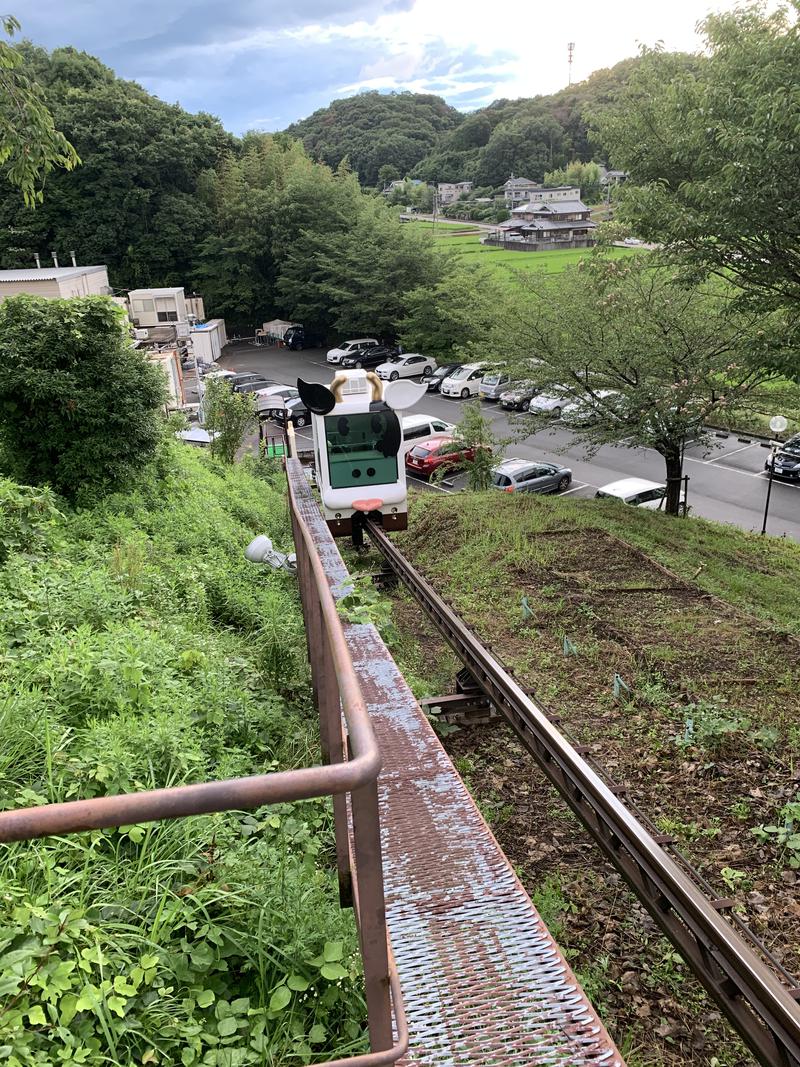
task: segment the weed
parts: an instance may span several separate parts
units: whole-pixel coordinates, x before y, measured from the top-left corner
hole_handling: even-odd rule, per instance
[[[752,832],[759,840],[772,842],[779,850],[779,857],[791,868],[800,870],[800,832],[796,828],[800,820],[800,794],[796,800],[788,803],[781,808],[778,814],[778,823],[770,825],[763,825],[753,828]]]

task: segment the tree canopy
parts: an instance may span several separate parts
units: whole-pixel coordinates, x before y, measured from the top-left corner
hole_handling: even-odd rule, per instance
[[[0,164],[12,186],[21,192],[25,204],[30,208],[42,202],[45,178],[56,168],[73,169],[80,161],[74,148],[56,127],[52,116],[45,103],[41,90],[30,78],[23,54],[4,41],[0,41]],[[15,18],[7,16],[0,18],[0,29],[10,37],[21,27]]]
[[[768,13],[760,4],[707,18],[702,27],[708,54],[687,65],[680,56],[655,50],[645,51],[641,62],[612,104],[594,114],[594,127],[615,164],[631,175],[622,190],[618,212],[639,237],[658,242],[701,276],[711,273],[733,280],[751,308],[787,308],[797,330],[800,317],[800,194],[796,177],[800,160],[800,92],[797,88],[797,73],[800,68],[800,35],[795,4]]]
[[[17,295],[0,303],[0,439],[4,468],[21,482],[49,485],[71,498],[88,488],[106,490],[119,486],[141,469],[142,463],[153,456],[163,435],[162,408],[166,398],[164,373],[131,346],[122,311],[107,298],[99,296],[59,300]]]

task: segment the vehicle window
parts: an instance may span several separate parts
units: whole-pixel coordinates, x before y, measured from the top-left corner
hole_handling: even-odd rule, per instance
[[[416,458],[425,458],[430,454],[429,450],[424,448],[420,446],[416,446],[411,450],[410,455]]]
[[[406,441],[419,438],[424,437],[429,433],[429,428],[427,424],[422,426],[412,428],[404,432],[404,438]]]
[[[659,488],[644,491],[637,496],[637,503],[643,503],[662,499],[666,494],[666,490]]]
[[[537,476],[538,468],[531,466],[532,467],[525,468],[515,473],[514,480],[518,482],[522,482],[527,481]]]
[[[378,447],[387,430],[387,416],[382,413],[374,412],[344,416],[326,416],[324,420],[331,488],[347,488],[362,485],[379,485],[395,482],[398,476],[396,455],[385,457]]]
[[[506,475],[499,473],[495,473],[493,476],[493,484],[502,487],[506,487],[511,485],[511,479]]]
[[[455,380],[461,380],[470,377],[470,379],[473,375],[468,368],[461,367],[450,376]]]
[[[439,432],[445,431],[448,428],[446,424],[440,421],[434,420],[431,425],[434,431]]]
[[[482,371],[476,370],[471,373],[469,377],[469,381],[477,379],[482,378]]]
[[[501,379],[500,375],[496,374],[489,374],[484,377],[483,382],[487,385],[495,385],[500,383]]]
[[[550,467],[544,466],[539,466],[534,468],[530,476],[530,477],[534,478],[547,476],[553,472]]]

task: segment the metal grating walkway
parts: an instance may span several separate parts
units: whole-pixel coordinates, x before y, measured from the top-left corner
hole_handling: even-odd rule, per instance
[[[383,758],[380,795],[387,922],[404,997],[410,1034],[410,1051],[402,1063],[408,1067],[527,1067],[531,1065],[625,1065],[474,803],[374,627],[344,623],[344,629]],[[302,473],[291,463],[289,473],[301,514],[310,528],[335,597],[346,593],[350,577]]]

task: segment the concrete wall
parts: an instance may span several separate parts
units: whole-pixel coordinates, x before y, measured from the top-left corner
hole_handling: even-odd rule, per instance
[[[109,285],[107,271],[102,270],[75,277],[60,279],[56,284],[59,290],[59,295],[63,298],[69,298],[93,295],[102,295],[107,293]]]
[[[0,282],[0,302],[8,297],[25,294],[52,299],[56,299],[60,297],[58,281],[43,281]]]

